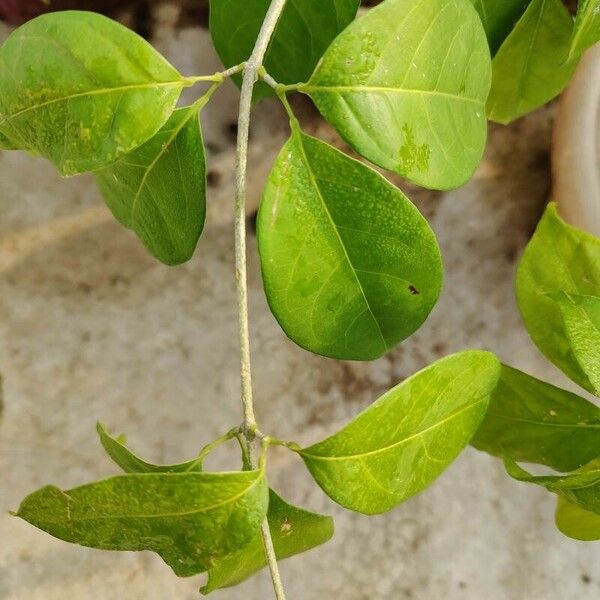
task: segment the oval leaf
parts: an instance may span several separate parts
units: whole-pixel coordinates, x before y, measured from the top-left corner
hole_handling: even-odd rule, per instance
[[[120,24],[92,12],[66,11],[42,15],[18,28],[0,48],[0,131],[14,146],[49,158],[64,176],[103,167],[140,145],[154,135],[170,116],[186,80],[146,41]]]
[[[510,35],[506,39],[493,60],[493,73],[492,86],[487,105],[487,111],[489,118],[505,125],[550,101],[562,91],[571,78],[578,61],[568,61],[573,24],[573,20],[561,0],[533,0]]]
[[[297,89],[310,95],[323,115],[357,151],[372,162],[427,187],[438,189],[457,187],[469,179],[482,157],[487,133],[485,102],[489,91],[491,67],[488,45],[480,19],[472,5],[466,0],[387,0],[353,23],[332,43],[308,83]]]
[[[186,107],[175,111],[158,133],[142,146],[95,174],[107,204],[119,222],[136,233],[155,257],[167,265],[181,264],[191,258],[204,225],[206,205],[206,165],[204,147],[198,119],[198,108]]]
[[[295,126],[292,136],[279,155],[266,187],[258,219],[258,238],[265,289],[271,309],[287,335],[299,345],[313,352],[334,358],[364,360],[377,358],[414,332],[425,320],[439,296],[442,278],[440,252],[434,235],[424,218],[399,190],[371,169],[318,140],[303,134]]]
[[[579,0],[576,20],[570,50],[570,58],[576,57],[580,55],[586,50],[600,41],[600,0]]]
[[[130,551],[150,550],[159,554],[178,576],[190,576],[210,569],[216,562],[254,539],[267,512],[268,500],[268,487],[262,471],[223,473],[154,473],[122,475],[66,491],[50,486],[44,487],[24,499],[16,515],[55,537],[73,543],[98,549]]]
[[[540,350],[574,381],[592,393],[600,393],[592,381],[593,375],[587,372],[588,367],[580,362],[564,320],[561,305],[556,299],[558,294],[562,293],[574,296],[589,296],[600,297],[600,239],[567,224],[558,216],[555,204],[550,204],[526,250],[519,266],[516,285],[518,304],[528,332]]]
[[[389,391],[338,433],[315,445],[298,451],[317,482],[334,501],[349,509],[367,514],[375,514],[387,511],[421,491],[442,473],[467,445],[484,417],[490,396],[498,380],[501,365],[492,353],[477,351],[468,351],[447,357],[431,365]]]
[[[333,536],[333,518],[321,515],[289,505],[271,489],[267,516],[276,556],[280,560],[305,552],[327,542]],[[204,595],[218,589],[234,586],[250,577],[267,565],[262,537],[259,533],[250,544],[229,556],[208,571],[208,583],[200,590]]]
[[[555,521],[558,529],[565,535],[573,539],[581,541],[591,541],[600,540],[600,514],[585,510],[577,505],[568,501],[560,495],[557,500],[557,506],[555,516]]]
[[[355,18],[361,0],[287,0],[270,42],[263,64],[271,76],[278,82],[291,84],[307,80],[321,57],[334,38]],[[226,69],[246,61],[252,52],[271,0],[210,0],[210,30],[215,47]],[[273,94],[272,88],[263,82],[258,82],[254,91],[254,98],[259,99]],[[238,75],[233,78],[239,85],[242,78]]]
[[[508,456],[517,461],[542,464],[560,471],[570,471],[578,468],[600,455],[600,408],[577,395],[534,378],[520,371],[503,365],[499,384],[492,395],[488,412],[471,444],[477,448],[499,457]]]
[[[97,423],[97,430],[101,443],[106,452],[113,461],[126,473],[153,473],[184,472],[198,472],[202,471],[202,464],[201,460],[197,459],[183,463],[171,465],[156,465],[145,461],[141,459],[134,454],[126,447],[122,438],[114,438],[108,434],[102,423]]]
[[[530,0],[470,0],[478,12],[484,26],[489,43],[492,55],[494,55],[525,11]]]

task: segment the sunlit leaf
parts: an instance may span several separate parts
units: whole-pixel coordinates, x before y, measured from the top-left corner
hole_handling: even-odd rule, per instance
[[[459,186],[469,179],[481,159],[486,139],[485,102],[489,91],[491,67],[488,45],[480,18],[468,0],[387,0],[350,25],[330,46],[308,83],[298,89],[310,95],[323,115],[355,150],[374,163],[427,187],[445,189]]]
[[[487,414],[471,443],[477,448],[499,457],[508,456],[517,461],[542,464],[560,471],[570,471],[578,468],[600,455],[600,408],[577,395],[534,378],[513,368],[503,366],[499,383],[492,396]]]
[[[580,55],[586,50],[600,41],[600,0],[579,0],[577,16],[570,50],[570,57],[575,57]]]
[[[98,549],[131,551],[149,550],[157,552],[178,576],[190,576],[209,569],[225,556],[252,542],[268,509],[268,489],[263,470],[225,473],[152,473],[121,475],[66,491],[50,486],[44,487],[25,498],[16,514],[33,525],[62,540]]]
[[[271,489],[268,514],[268,520],[276,556],[280,560],[305,552],[328,541],[333,536],[333,518],[321,515],[290,505],[283,500]],[[226,558],[209,570],[207,584],[201,589],[202,593],[207,594],[217,589],[233,586],[245,580],[266,566],[266,559],[261,535],[259,533],[251,543]]]
[[[564,320],[565,308],[572,317],[576,312],[563,303],[557,302],[557,294],[566,294],[570,296],[600,296],[600,239],[565,223],[558,215],[555,204],[550,204],[524,254],[519,267],[516,286],[518,303],[527,329],[533,340],[543,353],[574,381],[586,389],[596,394],[600,393],[593,379],[597,376],[590,371],[590,365],[581,363],[581,352],[574,346],[572,326]]]
[[[505,466],[510,476],[519,481],[531,483],[541,486],[585,510],[600,515],[600,458],[595,459],[583,467],[566,475],[532,475],[511,459],[505,457]]]
[[[470,0],[479,13],[487,35],[492,55],[494,55],[500,47],[503,42],[512,30],[524,12],[531,0]]]
[[[571,538],[582,541],[591,541],[600,540],[600,514],[585,510],[579,506],[570,502],[560,495],[557,499],[557,506],[555,515],[555,519],[557,527],[563,534]]]
[[[367,360],[377,358],[414,332],[425,320],[440,295],[442,268],[439,249],[434,235],[426,221],[408,199],[395,187],[373,170],[318,140],[301,133],[295,126],[292,137],[281,151],[267,184],[258,219],[258,237],[264,283],[271,309],[287,335],[302,347],[320,354],[336,358]]]
[[[375,514],[387,511],[424,489],[445,470],[469,442],[484,417],[491,394],[498,381],[501,366],[493,354],[480,351],[468,351],[447,357],[431,365],[389,391],[339,432],[319,443],[298,451],[317,482],[334,501],[349,509],[368,514]]]
[[[532,0],[529,6],[510,35],[506,39],[495,56],[492,64],[493,68],[492,86],[487,105],[487,112],[490,119],[506,124],[528,113],[550,101],[562,91],[571,78],[577,64],[575,60],[568,61],[569,50],[573,28],[573,21],[562,0]]]
[[[198,108],[186,107],[175,111],[160,131],[141,147],[126,155],[108,167],[96,173],[96,177],[106,202],[119,222],[131,229],[139,236],[151,253],[165,264],[172,265],[183,263],[191,258],[204,225],[206,202],[206,173],[204,148],[198,118]]]
[[[131,452],[125,445],[124,440],[110,436],[102,424],[98,422],[97,430],[103,447],[112,460],[122,469],[127,473],[152,473],[183,472],[198,472],[202,471],[202,462],[197,459],[183,463],[170,465],[157,465],[144,461]]]
[[[263,64],[269,73],[278,82],[291,84],[307,80],[324,52],[335,37],[355,18],[361,0],[288,0],[270,42]],[[272,0],[210,0],[210,30],[215,47],[226,68],[234,66],[248,59],[252,52],[261,26]],[[273,94],[273,90],[263,82],[258,82],[253,96],[257,99]],[[234,80],[241,83],[241,77],[237,76]]]
[[[171,114],[186,80],[148,43],[136,34],[118,23],[95,13],[74,11],[44,14],[18,28],[0,48],[0,132],[13,146],[49,158],[64,176],[103,167],[145,142],[157,132]]]

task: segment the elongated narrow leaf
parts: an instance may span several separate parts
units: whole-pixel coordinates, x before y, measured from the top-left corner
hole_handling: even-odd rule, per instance
[[[494,55],[516,24],[525,11],[528,5],[531,0],[470,0],[480,15],[485,30],[487,35],[492,55]]]
[[[543,353],[574,381],[589,391],[598,394],[598,390],[578,358],[566,328],[561,305],[556,299],[556,293],[564,293],[573,296],[600,296],[600,239],[567,224],[558,216],[555,204],[550,204],[524,254],[519,267],[516,286],[518,303],[527,329],[533,340]]]
[[[349,509],[367,514],[375,514],[387,511],[424,489],[445,470],[469,442],[484,417],[490,396],[498,380],[501,365],[493,354],[480,351],[466,351],[440,360],[408,379],[385,394],[338,433],[315,445],[298,451],[317,482],[334,501]]]
[[[67,11],[43,15],[18,28],[0,48],[0,131],[14,146],[49,158],[64,176],[103,167],[140,145],[154,135],[170,116],[186,80],[143,39],[123,26],[103,16],[91,12]]]
[[[573,27],[573,20],[561,0],[533,0],[510,35],[505,40],[493,61],[493,73],[492,86],[487,105],[487,112],[490,119],[506,124],[530,112],[548,102],[558,95],[569,82],[577,64],[576,60],[568,60],[569,51]]]
[[[154,256],[165,264],[171,265],[180,264],[190,259],[195,249],[204,224],[206,204],[206,173],[204,148],[198,118],[198,108],[186,107],[175,111],[161,130],[142,146],[97,173],[96,177],[107,204],[119,222],[135,232]]]
[[[350,25],[330,46],[308,83],[298,89],[310,95],[323,115],[360,154],[380,166],[430,188],[445,189],[459,186],[471,176],[481,158],[486,140],[485,102],[489,91],[491,70],[488,45],[480,18],[468,0],[387,0]]]
[[[151,550],[159,554],[178,576],[190,576],[209,569],[221,559],[254,539],[268,508],[268,490],[263,471],[224,473],[154,473],[122,475],[66,491],[48,485],[28,496],[22,503],[16,515],[57,538],[81,545],[99,549],[132,551]]]
[[[291,138],[280,153],[267,184],[258,219],[258,237],[264,283],[270,307],[286,334],[299,345],[313,352],[335,358],[366,360],[377,358],[414,332],[425,320],[439,296],[442,278],[440,252],[434,235],[424,218],[400,191],[371,169],[316,139],[303,134],[295,127]]]
[[[281,83],[293,84],[307,80],[324,52],[335,37],[355,18],[361,0],[287,0],[268,48],[263,65],[271,76]],[[210,0],[210,31],[216,49],[226,68],[246,61],[252,52],[271,0]],[[273,90],[263,82],[258,82],[253,97],[259,99],[273,94]],[[240,84],[241,78],[237,75],[234,80]]]
[[[570,50],[570,58],[579,56],[586,50],[600,41],[600,0],[579,0],[577,15]]]
[[[513,368],[503,366],[499,383],[492,396],[487,414],[471,443],[477,448],[499,457],[508,456],[517,461],[542,464],[560,471],[569,471],[579,468],[600,455],[600,408],[577,395],[534,378]]]
[[[98,422],[97,430],[103,447],[112,460],[122,469],[127,473],[165,473],[172,472],[176,473],[187,472],[198,472],[202,471],[202,463],[197,459],[183,463],[168,465],[157,465],[144,461],[131,452],[125,445],[121,439],[115,438],[109,435],[102,424]]]
[[[557,528],[565,535],[571,538],[582,541],[591,541],[600,540],[600,514],[585,510],[576,504],[570,502],[560,495],[557,500],[557,505],[555,517]]]
[[[544,475],[536,476],[529,473],[510,459],[505,458],[505,466],[510,476],[519,481],[531,483],[541,486],[585,510],[600,515],[600,458],[595,459],[580,469],[566,475]]]
[[[585,374],[596,394],[600,397],[600,297],[570,294],[560,292],[552,296],[559,306],[563,319],[564,328],[574,357]]]
[[[276,556],[280,560],[305,552],[328,541],[333,536],[333,518],[317,514],[293,506],[287,503],[271,490],[268,514],[268,520]],[[208,583],[201,589],[202,593],[207,594],[217,589],[233,586],[243,581],[265,567],[267,563],[261,535],[259,533],[252,542],[240,550],[227,557],[208,571]]]

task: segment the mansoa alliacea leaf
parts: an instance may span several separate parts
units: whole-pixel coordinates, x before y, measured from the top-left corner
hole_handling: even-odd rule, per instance
[[[516,286],[518,304],[527,329],[539,349],[574,381],[589,391],[598,395],[600,391],[597,386],[597,367],[589,359],[587,343],[579,338],[576,321],[587,329],[595,327],[588,311],[594,312],[593,306],[597,307],[597,301],[584,299],[585,308],[574,305],[568,298],[582,296],[600,297],[600,239],[569,225],[559,216],[555,205],[550,203],[533,237],[526,249],[518,270]]]
[[[573,26],[572,18],[561,0],[533,0],[513,30],[503,43],[493,60],[493,74],[492,85],[487,105],[487,114],[491,120],[506,124],[528,113],[550,101],[564,89],[574,72],[577,62],[568,58]]]
[[[277,559],[281,560],[307,551],[328,541],[333,535],[333,518],[321,515],[288,504],[270,489],[269,511],[267,516]],[[207,594],[217,589],[234,586],[248,578],[267,565],[262,538],[259,533],[252,542],[224,559],[208,571],[208,582],[201,590],[203,594]]]
[[[132,551],[150,550],[159,554],[178,576],[189,576],[208,570],[219,560],[249,543],[255,538],[268,507],[268,489],[263,470],[241,472],[217,473],[150,473],[121,475],[65,491],[53,486],[45,486],[24,499],[16,515],[57,538],[73,543],[98,549]]]
[[[89,12],[67,11],[42,15],[20,27],[0,47],[0,134],[14,146],[49,158],[64,176],[102,168],[145,142],[157,132],[171,114],[186,80],[148,43],[129,29],[101,15]]]
[[[202,462],[198,459],[196,459],[182,463],[170,465],[156,465],[145,461],[135,455],[126,447],[122,438],[115,438],[109,435],[102,423],[97,423],[97,430],[102,446],[111,459],[126,473],[161,473],[176,472],[198,472],[202,471]]]
[[[558,495],[555,517],[556,526],[563,534],[571,538],[581,541],[593,541],[600,540],[600,514],[588,511]]]
[[[350,25],[329,47],[308,83],[297,88],[312,98],[322,114],[356,151],[374,163],[428,188],[445,189],[460,186],[472,175],[482,156],[487,134],[485,106],[491,79],[490,52],[480,18],[468,0],[387,0]]]
[[[513,460],[545,465],[559,471],[569,471],[579,468],[600,455],[600,408],[582,397],[539,380],[516,369],[503,365],[500,380],[491,397],[489,408],[482,424],[471,442],[475,447],[499,457],[509,455]]]
[[[375,514],[388,511],[422,490],[439,476],[453,461],[468,443],[483,420],[491,394],[497,384],[500,372],[500,364],[494,354],[481,351],[466,351],[440,360],[414,375],[385,394],[336,434],[310,447],[297,450],[317,482],[334,501],[349,509],[367,514]]]
[[[266,69],[278,82],[292,84],[307,80],[323,53],[335,37],[355,18],[361,0],[288,0],[273,35],[263,63]],[[216,49],[225,67],[230,67],[247,60],[251,53],[261,26],[270,4],[270,0],[210,0],[210,31]],[[254,91],[254,99],[257,100],[274,93],[266,83],[258,82]],[[242,78],[238,76],[233,79],[240,84]]]
[[[265,290],[272,311],[287,335],[299,345],[313,352],[335,358],[366,360],[377,358],[414,332],[425,320],[438,298],[442,281],[442,265],[437,241],[427,222],[409,200],[394,186],[373,170],[324,143],[303,133],[294,124],[292,136],[279,155],[268,181],[260,209],[257,230]]]
[[[600,41],[600,0],[579,0],[576,20],[570,50],[570,59],[580,55],[586,50]]]
[[[206,205],[206,171],[204,147],[198,117],[198,106],[193,106],[175,110],[165,125],[146,143],[95,174],[107,204],[119,222],[136,233],[154,256],[162,262],[169,265],[181,264],[191,258],[204,225]]]

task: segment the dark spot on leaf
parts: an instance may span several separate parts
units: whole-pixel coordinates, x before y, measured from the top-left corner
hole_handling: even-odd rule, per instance
[[[415,286],[411,285],[410,284],[409,288],[408,288],[412,295],[419,295],[420,293],[418,289]]]

